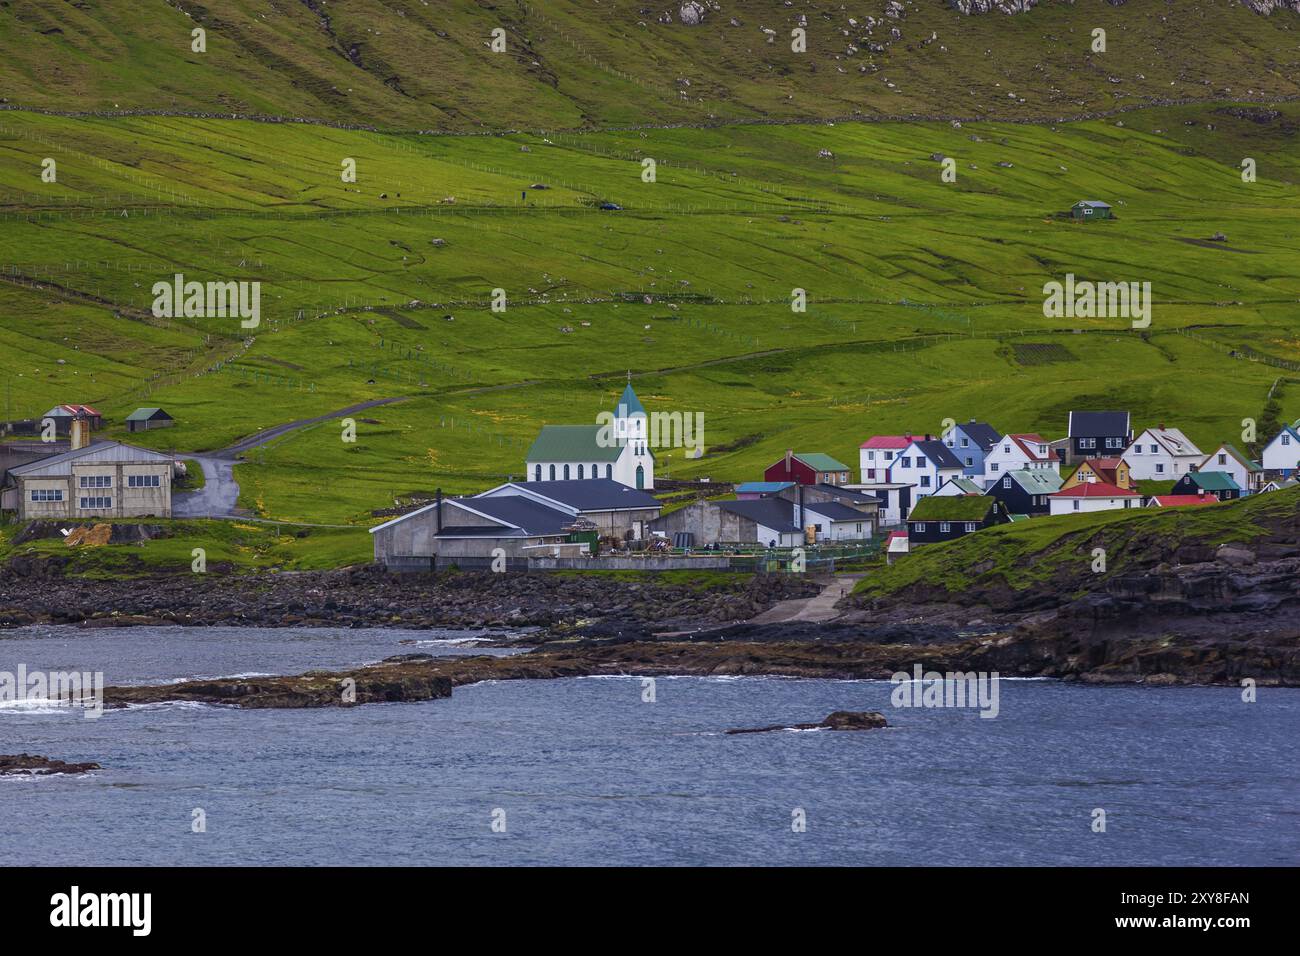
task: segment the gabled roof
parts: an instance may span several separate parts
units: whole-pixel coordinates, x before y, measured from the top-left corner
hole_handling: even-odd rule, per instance
[[[1025,491],[1032,495],[1043,495],[1052,494],[1060,490],[1064,480],[1058,473],[1049,469],[1030,469],[1027,468],[1004,472],[999,480],[1011,479]],[[991,493],[998,483],[996,481],[987,493]]]
[[[58,476],[71,474],[72,465],[80,459],[88,458],[93,461],[140,463],[172,462],[175,458],[165,454],[115,441],[98,442],[34,461],[9,469],[9,474],[21,477],[44,475]]]
[[[772,494],[794,486],[794,481],[752,481],[741,483],[734,488],[737,494]]]
[[[1206,467],[1217,463],[1211,461],[1221,451],[1225,452],[1228,456],[1234,459],[1249,472],[1259,472],[1263,470],[1262,466],[1251,459],[1230,443],[1223,443],[1204,459],[1199,468],[1200,471],[1212,471],[1214,467]]]
[[[1219,504],[1219,500],[1215,495],[1167,495],[1153,496],[1150,501],[1157,506],[1162,507],[1197,506]]]
[[[1130,432],[1130,417],[1128,411],[1069,411],[1068,433],[1071,438],[1082,437],[1102,437],[1127,436]]]
[[[1039,462],[1052,460],[1052,455],[1050,450],[1050,443],[1037,433],[1017,433],[1004,436],[1004,440],[1008,439],[1018,446],[1023,453],[1032,461]],[[1049,449],[1046,453],[1040,455],[1037,447],[1041,445]]]
[[[940,468],[947,469],[960,469],[964,467],[962,462],[958,459],[943,441],[935,439],[927,440],[913,440],[914,445],[928,458]]]
[[[797,532],[802,530],[794,524],[794,514],[793,503],[785,499],[775,497],[741,501],[727,501],[717,502],[720,508],[748,519],[778,532]]]
[[[1101,201],[1093,200],[1080,200],[1074,205],[1096,208],[1111,208],[1110,204]]]
[[[621,410],[627,417],[635,414],[646,415],[646,410],[632,388],[629,381],[613,409],[615,416],[619,416]]]
[[[818,472],[845,471],[850,470],[847,466],[830,456],[822,453],[793,453],[793,457]]]
[[[1277,434],[1269,442],[1267,447],[1271,447],[1273,443],[1277,442],[1285,432],[1289,434],[1300,443],[1300,421],[1294,425],[1283,425]]]
[[[1235,480],[1226,472],[1205,471],[1201,472],[1190,472],[1184,475],[1181,480],[1189,481],[1196,486],[1207,491],[1241,490]]]
[[[1054,492],[1052,497],[1071,498],[1133,497],[1140,497],[1140,492],[1134,490],[1124,489],[1106,482],[1084,482],[1069,488]]]
[[[908,522],[919,521],[983,521],[991,509],[997,507],[997,501],[983,496],[941,496],[931,495],[921,499],[915,506],[908,517]]]
[[[913,439],[912,435],[878,435],[870,438],[859,446],[863,449],[900,449],[908,447]]]
[[[1001,433],[987,423],[972,420],[965,423],[958,423],[954,428],[960,430],[983,450],[988,451],[1001,439]]]
[[[514,495],[541,497],[576,512],[639,509],[659,509],[661,503],[651,495],[611,479],[595,478],[578,480],[532,481],[509,483],[472,497],[471,501],[496,500]]]
[[[499,497],[447,498],[442,501],[443,507],[457,509],[497,522],[495,526],[455,524],[456,516],[443,513],[443,527],[441,535],[445,537],[523,537],[561,534],[574,519],[570,513],[553,508],[521,495],[507,495]],[[371,534],[436,509],[439,505],[435,502],[392,519],[369,529]]]
[[[861,522],[870,520],[870,516],[847,505],[831,501],[833,502],[804,502],[804,511],[820,515],[832,521],[854,521]]]
[[[615,462],[622,454],[624,446],[615,442],[606,446],[598,443],[602,425],[545,425],[525,457],[527,462],[569,462],[576,463]]]
[[[985,491],[977,483],[968,478],[963,476],[953,478],[948,478],[940,487],[939,491],[948,486],[951,486],[960,490],[962,494],[973,495],[982,495]]]
[[[1148,428],[1141,434],[1150,437],[1170,454],[1174,456],[1191,456],[1200,457],[1204,454],[1178,428]]]
[[[136,410],[126,417],[125,421],[148,421],[160,413],[165,417],[170,418],[172,417],[160,407],[141,407]]]
[[[92,417],[102,417],[98,411],[89,405],[75,404],[60,404],[49,410],[43,417],[58,417],[71,416],[79,414],[85,414]]]

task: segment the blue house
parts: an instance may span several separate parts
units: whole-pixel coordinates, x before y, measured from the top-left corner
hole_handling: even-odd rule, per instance
[[[956,425],[948,431],[943,440],[961,462],[963,467],[962,476],[982,479],[985,471],[985,457],[997,445],[1002,433],[988,424],[972,419],[968,422]]]

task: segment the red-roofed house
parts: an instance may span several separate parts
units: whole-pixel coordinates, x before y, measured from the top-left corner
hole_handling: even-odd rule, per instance
[[[1139,492],[1102,481],[1086,481],[1068,488],[1064,488],[1048,496],[1050,500],[1050,515],[1056,515],[1141,507],[1141,496]]]
[[[91,430],[98,430],[102,424],[102,414],[91,406],[82,404],[61,404],[53,407],[42,416],[40,420],[51,419],[55,422],[56,433],[62,435],[69,434],[72,419],[79,417],[85,419],[89,425]]]
[[[899,453],[910,445],[915,436],[909,435],[881,435],[872,437],[860,445],[860,470],[862,483],[870,484],[888,481],[888,470]]]
[[[1202,493],[1198,494],[1162,495],[1151,497],[1148,507],[1177,507],[1210,505],[1219,503],[1219,499],[1216,494]]]
[[[984,471],[982,485],[989,488],[1008,472],[1026,469],[1047,469],[1059,474],[1060,460],[1052,451],[1047,440],[1036,433],[1006,434],[999,440],[985,457]]]

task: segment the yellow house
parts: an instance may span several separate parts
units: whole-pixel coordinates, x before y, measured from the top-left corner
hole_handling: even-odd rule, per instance
[[[1082,461],[1072,474],[1063,482],[1061,490],[1067,490],[1085,482],[1110,484],[1122,489],[1131,490],[1135,488],[1127,463],[1122,458],[1090,458]]]

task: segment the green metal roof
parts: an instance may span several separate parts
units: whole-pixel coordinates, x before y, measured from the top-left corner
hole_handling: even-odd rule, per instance
[[[1051,494],[1060,490],[1064,480],[1059,474],[1050,469],[1020,469],[1004,473],[1003,477],[1010,477],[1026,492],[1034,495]]]
[[[153,407],[145,408],[143,407],[136,410],[126,417],[126,421],[146,421],[152,418],[156,414],[163,411],[160,407]]]
[[[941,496],[931,495],[921,499],[915,506],[908,518],[909,521],[983,521],[990,509],[996,505],[996,501],[986,496]]]
[[[1240,490],[1240,486],[1227,473],[1211,471],[1207,472],[1189,472],[1185,477],[1198,487],[1208,491],[1235,490]]]
[[[850,470],[847,466],[828,455],[820,453],[794,453],[793,457],[819,472],[846,471]]]
[[[527,462],[615,462],[623,452],[623,447],[616,443],[604,448],[597,441],[602,425],[546,425],[541,431],[528,452]]]
[[[620,414],[620,409],[624,409],[623,414],[628,415],[638,414],[647,415],[646,410],[633,390],[629,381],[613,410],[616,416]]]

